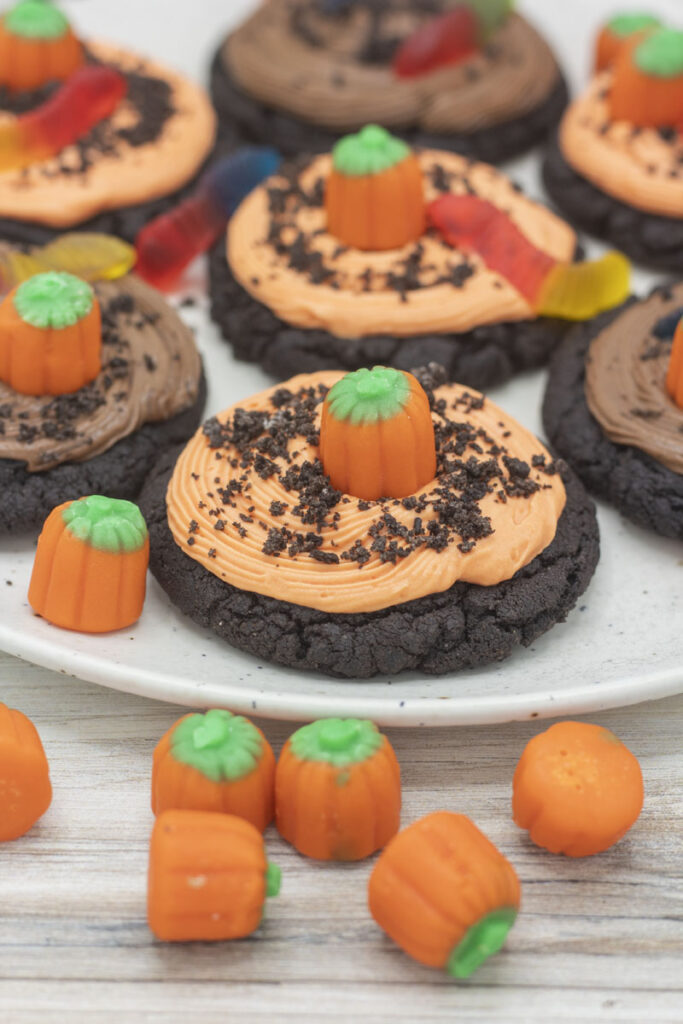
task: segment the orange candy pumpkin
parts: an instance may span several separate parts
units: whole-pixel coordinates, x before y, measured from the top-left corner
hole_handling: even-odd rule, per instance
[[[625,13],[613,18],[603,27],[598,36],[596,48],[595,70],[599,72],[604,71],[616,61],[626,46],[631,45],[638,40],[642,40],[648,33],[661,26],[659,19],[649,14]]]
[[[20,0],[0,21],[0,84],[16,91],[27,91],[34,90],[51,81],[64,81],[84,63],[83,47],[72,31],[65,16],[51,3],[41,0]]]
[[[280,886],[280,870],[267,862],[262,835],[248,821],[231,815],[188,810],[168,810],[156,819],[150,842],[148,888],[148,924],[155,936],[164,942],[217,941],[241,938],[251,934],[260,924],[266,898],[278,894]]]
[[[337,144],[333,153],[333,167],[326,183],[325,202],[329,232],[344,245],[367,251],[383,251],[401,247],[420,238],[427,226],[422,174],[418,160],[407,145],[378,126],[368,125],[357,135],[347,136]]]
[[[80,279],[66,273],[46,272],[34,276],[13,289],[0,304],[0,379],[15,391],[29,395],[58,395],[74,392],[95,379],[101,369],[101,317],[99,304],[90,286]]]
[[[520,902],[520,884],[512,865],[466,816],[448,812],[439,812],[427,816],[400,832],[380,855],[369,880],[368,897],[370,912],[377,923],[410,957],[427,966],[444,969],[455,978],[468,978],[487,958],[500,950],[516,917]]]
[[[681,320],[674,335],[673,344],[666,382],[666,388],[670,397],[679,408],[683,410],[683,320]]]
[[[302,727],[285,743],[276,768],[276,824],[281,836],[304,855],[319,860],[356,861],[367,857],[386,844],[399,828],[401,799],[400,769],[391,745],[371,722],[354,719],[325,719]]]
[[[32,609],[52,624],[68,629],[89,633],[109,632],[130,626],[140,617],[144,602],[149,551],[149,538],[144,520],[137,506],[127,501],[95,495],[59,505],[48,516],[38,541],[28,596]]]
[[[436,451],[434,430],[428,398],[423,388],[413,375],[392,368],[376,367],[371,370],[363,369],[346,375],[329,391],[323,405],[320,438],[320,458],[333,486],[338,490],[364,500],[408,497],[433,480],[436,474]]]
[[[631,45],[625,46],[616,61],[609,97],[610,117],[616,121],[624,121],[639,128],[657,128],[679,126],[683,121],[683,32],[663,28],[651,32],[643,39],[638,39]]]
[[[154,752],[152,778],[152,810],[157,815],[169,809],[188,809],[227,813],[244,818],[262,832],[273,819],[275,759],[272,749],[260,729],[247,719],[218,708],[203,714],[188,714],[175,723],[160,740]]]
[[[612,732],[596,725],[568,721],[555,724],[527,744],[514,774],[512,807],[515,823],[527,831],[535,844],[554,853],[562,853],[570,857],[584,857],[602,852],[618,842],[637,820],[643,806],[643,785],[641,769],[636,758]]]
[[[0,703],[0,842],[13,840],[25,834],[50,807],[52,796],[48,762],[38,733],[33,723],[25,715]]]

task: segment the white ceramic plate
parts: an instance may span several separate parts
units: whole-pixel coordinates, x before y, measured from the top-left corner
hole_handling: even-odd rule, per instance
[[[0,648],[37,664],[111,687],[192,706],[227,706],[235,710],[288,719],[355,714],[369,717],[384,725],[440,725],[481,723],[579,713],[666,696],[683,690],[683,637],[680,630],[683,583],[683,546],[650,536],[627,525],[612,510],[600,510],[604,552],[593,584],[569,620],[500,666],[438,679],[411,675],[356,684],[279,669],[237,652],[183,619],[152,580],[143,619],[132,631],[94,638],[57,630],[32,615],[25,600],[35,546],[32,537],[0,541]],[[167,0],[150,0],[142,6],[135,0],[93,0],[87,5],[73,3],[73,15],[88,34],[120,39],[199,76],[220,33],[254,4],[246,0],[204,0],[200,22],[181,13],[158,33],[158,20]],[[592,31],[613,8],[611,0],[580,0],[563,8],[537,0],[525,0],[524,9],[539,21],[562,53],[575,81],[582,80]],[[265,378],[257,368],[235,363],[208,320],[205,299],[182,313],[197,331],[211,382],[207,415],[265,387]],[[491,396],[533,430],[540,431],[538,413],[544,377],[540,373],[502,387]],[[530,158],[514,165],[510,172],[533,194],[540,196],[537,162]],[[190,291],[199,297],[203,281],[198,267]],[[643,293],[655,278],[639,274],[636,287]],[[661,0],[662,12],[674,16],[673,0]]]

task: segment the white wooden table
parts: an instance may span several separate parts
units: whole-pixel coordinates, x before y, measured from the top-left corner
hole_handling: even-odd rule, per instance
[[[148,803],[152,747],[182,710],[83,683],[0,655],[0,699],[32,716],[42,736],[51,766],[55,801],[43,820],[26,838],[0,846],[0,1023],[5,1024],[136,1024],[143,1021],[181,1022],[191,1017],[207,1022],[344,1024],[381,1021],[571,1022],[624,1021],[652,1024],[683,1021],[683,817],[681,813],[683,697],[602,714],[591,719],[614,730],[641,759],[647,800],[641,818],[627,838],[606,854],[580,862],[553,856],[533,847],[510,819],[510,788],[515,762],[528,738],[546,725],[542,722],[460,729],[389,731],[403,769],[404,825],[431,811],[445,808],[467,813],[515,864],[523,884],[523,909],[505,950],[468,983],[459,985],[408,960],[376,927],[366,908],[366,884],[371,864],[323,865],[305,860],[286,846],[271,826],[266,836],[269,856],[284,869],[281,896],[270,902],[261,930],[248,940],[221,945],[163,946],[150,936],[145,917],[147,843],[153,819]],[[260,722],[277,753],[293,726]]]

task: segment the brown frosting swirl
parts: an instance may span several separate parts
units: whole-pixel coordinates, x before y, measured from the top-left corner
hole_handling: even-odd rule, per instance
[[[392,72],[389,61],[396,45],[436,12],[451,9],[457,0],[442,0],[421,10],[415,0],[387,0],[379,12],[364,4],[355,4],[344,17],[324,15],[312,0],[268,0],[227,39],[221,55],[230,74],[248,95],[307,121],[335,131],[354,130],[373,120],[388,127],[417,126],[426,131],[439,133],[470,132],[519,117],[540,105],[550,94],[559,80],[559,69],[550,47],[527,21],[512,13],[483,52],[453,67],[442,68],[415,79],[399,79]]]
[[[63,463],[84,461],[107,450],[146,423],[166,420],[192,405],[197,399],[201,367],[201,363],[191,330],[186,327],[160,294],[132,274],[120,280],[98,283],[93,286],[102,310],[102,370],[93,383],[72,394],[54,398],[19,395],[0,380],[0,458],[21,461],[31,473],[49,470]]]
[[[322,328],[343,339],[384,334],[400,337],[468,331],[480,325],[534,319],[536,314],[522,294],[504,278],[487,268],[480,256],[455,250],[435,231],[428,231],[417,243],[386,252],[366,252],[344,247],[326,230],[327,220],[324,205],[324,183],[331,167],[331,157],[324,155],[275,177],[251,193],[232,216],[227,233],[227,260],[235,277],[250,294],[283,321],[302,328]],[[535,246],[559,261],[572,261],[577,243],[573,229],[548,209],[524,196],[507,176],[495,168],[452,153],[425,150],[419,154],[427,202],[447,192],[472,193],[500,207]]]
[[[510,578],[552,543],[566,499],[564,486],[547,451],[536,438],[485,397],[456,385],[439,386],[431,393],[438,459],[437,478],[408,499],[365,502],[333,490],[317,458],[322,397],[343,374],[330,371],[300,376],[239,403],[208,422],[189,442],[176,464],[167,492],[168,523],[178,547],[216,576],[238,588],[323,611],[343,613],[369,612],[449,589],[458,579],[487,587]]]
[[[677,474],[683,474],[683,413],[667,395],[665,384],[671,349],[671,340],[658,338],[653,332],[659,320],[683,307],[683,283],[654,293],[648,300],[634,304],[603,330],[591,344],[586,362],[585,392],[589,408],[607,436],[617,444],[633,446],[645,452]]]

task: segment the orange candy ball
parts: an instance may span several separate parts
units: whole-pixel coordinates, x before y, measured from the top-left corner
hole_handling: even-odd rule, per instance
[[[535,844],[552,852],[574,857],[584,857],[603,852],[619,841],[638,819],[643,805],[643,784],[640,766],[636,758],[614,734],[600,726],[569,721],[556,724],[529,741],[519,761],[514,775],[512,808],[515,823],[527,831]]]

